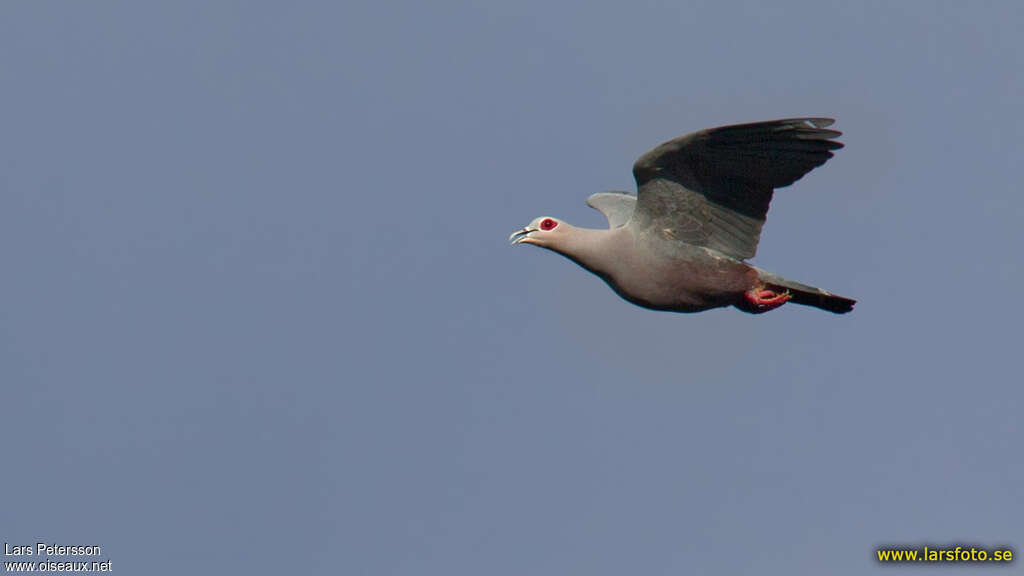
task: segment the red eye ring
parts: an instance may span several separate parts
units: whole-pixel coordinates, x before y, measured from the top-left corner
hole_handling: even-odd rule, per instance
[[[553,229],[559,224],[554,219],[546,218],[541,221],[540,225],[540,229],[544,231],[548,231]]]

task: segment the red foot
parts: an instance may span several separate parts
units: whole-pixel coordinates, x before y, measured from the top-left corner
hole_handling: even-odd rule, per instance
[[[744,293],[745,300],[751,305],[752,311],[757,313],[764,312],[774,309],[782,305],[792,298],[788,290],[777,294],[775,291],[759,287],[750,290]]]

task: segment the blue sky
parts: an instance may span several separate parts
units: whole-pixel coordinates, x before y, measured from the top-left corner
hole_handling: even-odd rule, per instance
[[[382,3],[344,2],[5,3],[0,9],[0,260],[4,267],[0,320],[0,437],[4,438],[0,535],[8,544],[100,544],[118,573],[560,574],[868,574],[901,570],[874,562],[875,546],[898,543],[1024,545],[1023,389],[1020,382],[1024,125],[1022,11],[1018,3],[878,2]],[[583,202],[594,191],[630,188],[633,159],[665,139],[716,125],[806,115],[834,116],[846,146],[831,162],[775,195],[755,265],[860,300],[847,317],[791,305],[758,317],[727,309],[689,315],[650,312],[623,302],[596,278],[550,252],[507,245],[507,235],[541,214],[596,228],[604,221]],[[947,575],[972,569],[937,565],[914,573]]]

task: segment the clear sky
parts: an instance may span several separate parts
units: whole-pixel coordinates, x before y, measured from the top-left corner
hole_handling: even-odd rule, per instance
[[[1024,156],[1024,9],[1016,2],[344,2],[5,2],[0,5],[0,438],[0,538],[8,544],[100,545],[118,574],[610,575],[870,574],[909,570],[876,564],[873,549],[884,544],[1012,545],[1024,555],[1024,387],[1021,376],[1024,287],[1022,164]],[[705,127],[802,115],[835,116],[846,146],[829,163],[775,196],[755,265],[860,300],[847,317],[792,305],[756,317],[728,308],[692,315],[650,312],[623,302],[598,279],[555,254],[507,243],[508,234],[542,214],[597,228],[604,220],[583,202],[594,191],[631,188],[634,158],[664,140]],[[960,574],[967,566],[911,569],[914,574]]]

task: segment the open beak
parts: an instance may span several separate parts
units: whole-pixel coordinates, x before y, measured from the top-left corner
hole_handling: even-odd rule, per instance
[[[518,244],[523,242],[530,243],[529,233],[538,231],[538,228],[525,227],[520,230],[513,233],[509,238],[509,242],[513,245]]]

